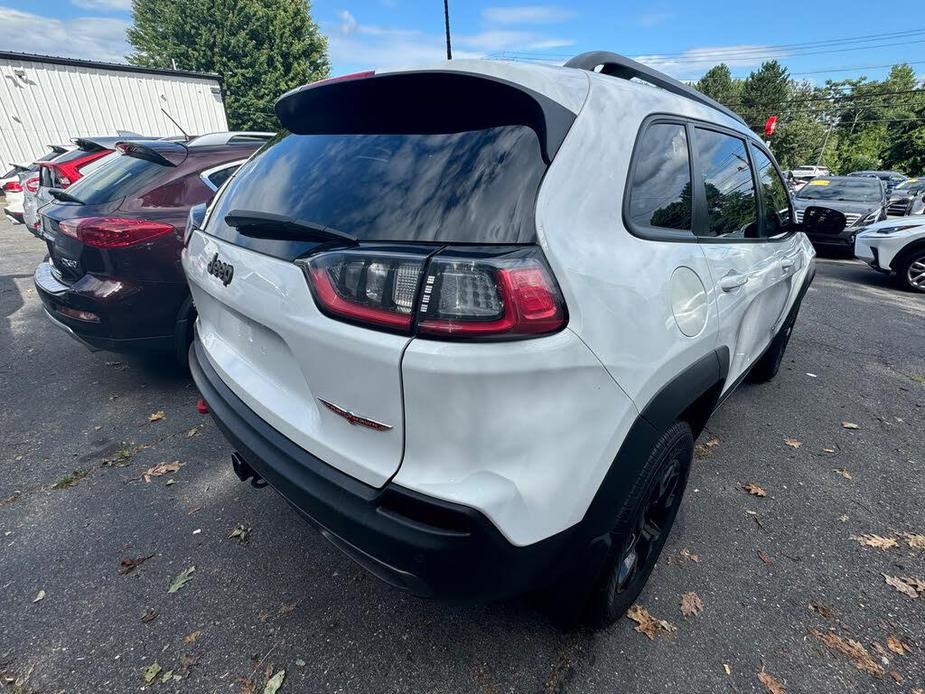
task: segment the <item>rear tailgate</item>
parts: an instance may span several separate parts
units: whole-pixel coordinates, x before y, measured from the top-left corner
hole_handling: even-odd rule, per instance
[[[301,269],[295,264],[246,249],[197,232],[191,237],[184,264],[199,314],[198,335],[213,367],[234,393],[269,424],[315,456],[370,485],[381,486],[395,473],[402,455],[403,418],[399,361],[410,337],[379,332],[331,320],[317,310]],[[325,406],[320,399],[391,428],[380,430],[354,424]],[[207,270],[214,257],[234,267],[232,279],[227,285]]]

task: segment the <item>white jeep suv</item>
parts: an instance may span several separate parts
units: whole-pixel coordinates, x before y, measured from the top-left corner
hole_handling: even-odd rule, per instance
[[[687,480],[694,442],[714,408],[747,376],[766,381],[777,373],[799,306],[814,273],[813,248],[795,224],[785,181],[770,154],[738,116],[683,84],[621,56],[600,52],[580,55],[563,67],[459,59],[426,69],[357,74],[304,86],[280,97],[275,109],[286,131],[239,168],[210,206],[192,212],[182,259],[200,317],[189,363],[199,390],[234,449],[233,465],[241,478],[270,484],[330,541],[379,578],[414,595],[485,599],[545,588],[560,611],[603,625],[619,617],[639,594],[671,529]]]

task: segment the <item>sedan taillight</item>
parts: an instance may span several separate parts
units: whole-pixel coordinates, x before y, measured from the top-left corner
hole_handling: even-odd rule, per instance
[[[140,219],[132,219],[108,217],[89,217],[60,221],[59,228],[61,233],[81,241],[88,246],[99,248],[122,248],[146,242],[174,231],[174,227],[168,224]]]
[[[9,181],[3,185],[3,192],[22,192],[23,188],[21,184],[17,181]]]
[[[299,262],[305,271],[312,293],[319,308],[329,316],[368,327],[443,339],[504,339],[530,337],[555,332],[566,325],[566,312],[562,296],[540,252],[536,248],[496,249],[449,248],[435,254],[418,254],[368,249],[351,249],[326,252]]]

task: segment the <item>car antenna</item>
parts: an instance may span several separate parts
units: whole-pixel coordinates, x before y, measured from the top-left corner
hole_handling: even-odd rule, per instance
[[[167,110],[162,107],[159,108],[175,126],[179,129],[188,142],[191,139],[189,135],[180,125],[169,113]]]

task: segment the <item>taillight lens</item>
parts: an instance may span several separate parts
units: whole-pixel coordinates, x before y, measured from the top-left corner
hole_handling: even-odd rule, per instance
[[[82,177],[81,169],[91,163],[112,153],[114,150],[104,149],[87,153],[85,156],[65,162],[49,164],[46,166],[55,173],[54,184],[56,187],[65,188],[78,180]]]
[[[37,193],[39,186],[39,179],[38,175],[33,177],[29,178],[25,181],[25,187],[28,192],[33,193]]]
[[[15,181],[8,181],[3,187],[4,192],[22,192],[23,188],[19,182]]]
[[[537,248],[471,249],[457,248],[430,254],[385,253],[372,249],[352,249],[326,252],[299,262],[304,268],[314,297],[321,310],[330,316],[371,327],[442,339],[490,338],[497,339],[531,337],[554,332],[565,326],[567,318],[562,296],[542,255]]]
[[[370,251],[343,250],[326,253],[312,258],[303,263],[315,299],[322,311],[333,316],[368,325],[409,332],[412,325],[414,303],[426,256]]]
[[[173,232],[175,227],[168,224],[140,219],[131,219],[108,217],[89,217],[78,219],[60,221],[59,228],[61,233],[81,241],[88,246],[100,248],[122,248],[146,242]]]

